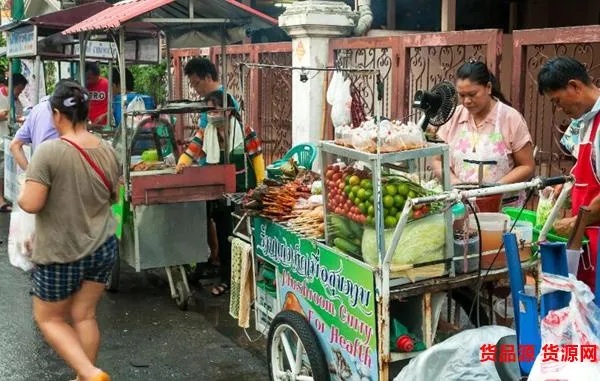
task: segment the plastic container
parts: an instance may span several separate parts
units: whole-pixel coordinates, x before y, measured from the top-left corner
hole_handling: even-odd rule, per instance
[[[480,238],[482,245],[482,250],[484,253],[490,251],[497,251],[502,246],[503,232],[509,227],[510,219],[507,215],[500,213],[477,213],[477,217],[479,221],[479,225],[481,232]],[[470,228],[476,230],[477,228],[477,223],[474,216],[472,214],[469,218],[469,224]]]
[[[520,208],[507,207],[502,209],[503,213],[509,216],[514,220],[519,217],[519,221],[528,221],[535,225],[536,217],[536,213],[530,210],[524,209],[519,216],[519,214],[521,210]],[[549,242],[560,242],[567,243],[569,238],[562,237],[556,234],[552,228],[550,230],[546,237]],[[538,242],[539,236],[541,230],[534,227],[533,232],[532,242]],[[588,239],[584,239],[583,242],[584,245],[588,243]]]
[[[521,220],[516,222],[512,221],[510,222],[509,229],[514,226],[512,232],[516,234],[518,240],[522,240],[526,243],[530,243],[533,242],[533,234],[534,224],[529,221],[525,221]]]
[[[577,276],[580,259],[583,252],[582,248],[579,250],[566,250],[567,260],[568,269],[568,273]]]
[[[479,264],[479,236],[474,232],[470,234],[466,240],[463,234],[455,233],[454,240],[454,262],[455,272],[458,274],[468,273],[477,271]],[[464,265],[465,245],[467,250],[467,268],[465,269]]]
[[[502,200],[503,196],[501,193],[496,195],[492,195],[480,197],[477,197],[475,200],[477,207],[480,212],[491,213],[496,213],[500,211],[502,204]]]

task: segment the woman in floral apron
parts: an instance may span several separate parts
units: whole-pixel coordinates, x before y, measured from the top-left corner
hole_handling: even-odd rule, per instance
[[[510,106],[501,92],[496,79],[483,62],[469,61],[458,68],[456,86],[461,102],[450,120],[437,131],[438,137],[449,144],[450,152],[450,164],[452,184],[495,184],[506,184],[527,181],[533,176],[535,167],[532,139],[523,116],[516,110]],[[441,177],[441,158],[437,158],[433,163],[434,171]],[[515,195],[506,195],[504,199],[505,202],[523,201],[523,193],[517,200]],[[483,177],[479,179],[479,166],[481,162],[490,163],[483,166]]]

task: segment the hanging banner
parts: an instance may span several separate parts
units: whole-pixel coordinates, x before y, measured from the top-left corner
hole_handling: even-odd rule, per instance
[[[7,58],[30,57],[37,55],[37,27],[33,25],[28,25],[6,32],[7,38]]]
[[[315,241],[302,238],[268,219],[253,218],[253,238],[255,255],[277,267],[277,292],[281,303],[280,310],[292,310],[304,316],[318,338],[327,360],[332,380],[378,380],[378,359],[374,276],[371,269],[359,261]]]

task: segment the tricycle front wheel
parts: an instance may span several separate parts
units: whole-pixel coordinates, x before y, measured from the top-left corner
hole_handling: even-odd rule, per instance
[[[270,381],[330,381],[330,376],[324,353],[314,332],[304,317],[296,312],[288,311],[282,311],[276,316],[271,324],[268,337],[268,356]]]

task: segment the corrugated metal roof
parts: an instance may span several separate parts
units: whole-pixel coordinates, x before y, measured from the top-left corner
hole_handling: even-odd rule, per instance
[[[207,26],[196,23],[186,23],[188,16],[188,0],[127,0],[116,3],[112,7],[74,25],[63,32],[65,34],[71,34],[89,31],[100,31],[118,28],[122,25],[152,12],[152,19],[181,19],[178,27],[188,25],[190,30],[199,29]],[[237,20],[245,19],[257,29],[268,28],[277,25],[277,20],[238,2],[234,0],[194,0],[194,15],[195,19],[210,18],[219,18]],[[172,23],[156,21],[154,25],[163,28],[173,27]],[[209,27],[214,30],[217,25],[213,23]]]
[[[111,7],[111,4],[101,1],[93,2],[67,9],[32,17],[28,19],[7,24],[1,27],[0,31],[4,31],[11,30],[23,25],[38,25],[38,35],[49,35],[66,29],[71,26],[88,18],[106,9]]]

